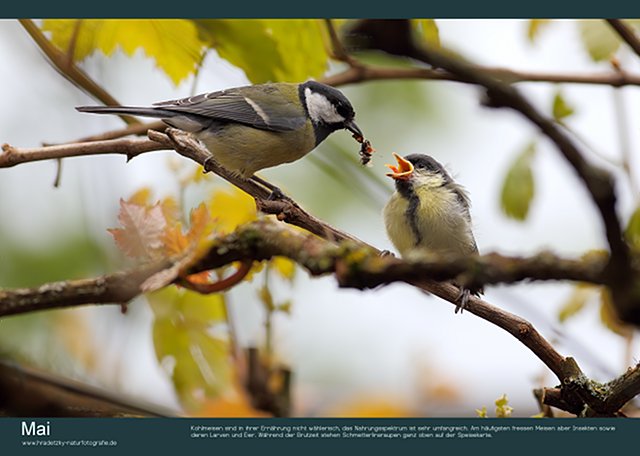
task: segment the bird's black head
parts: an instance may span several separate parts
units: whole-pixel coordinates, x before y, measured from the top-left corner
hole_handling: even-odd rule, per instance
[[[422,171],[423,172],[436,173],[442,175],[445,179],[446,182],[451,181],[451,178],[445,168],[437,161],[432,157],[428,155],[422,154],[411,154],[404,157],[405,160],[409,161],[418,172]]]
[[[430,156],[423,154],[412,154],[402,157],[394,153],[398,165],[386,165],[393,172],[386,174],[395,180],[396,189],[402,194],[406,196],[412,194],[415,187],[438,187],[452,183],[452,179],[446,170],[440,163]]]
[[[345,97],[343,93],[333,87],[314,81],[308,81],[300,85],[299,91],[300,99],[308,116],[311,120],[316,131],[316,142],[319,143],[327,137],[331,132],[341,129],[346,129],[352,132],[355,137],[363,138],[363,135],[358,126],[354,123],[355,112],[349,100]]]

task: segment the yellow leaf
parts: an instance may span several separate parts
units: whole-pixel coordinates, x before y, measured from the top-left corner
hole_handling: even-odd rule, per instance
[[[147,300],[156,318],[161,318],[174,319],[183,323],[191,327],[209,327],[214,324],[225,322],[227,317],[224,295],[218,294],[214,294],[204,295],[182,288],[175,286],[171,286],[146,294]]]
[[[554,96],[553,101],[552,110],[553,116],[556,121],[560,121],[572,115],[575,111],[575,109],[567,103],[562,94],[560,90],[557,90]]]
[[[94,342],[91,326],[86,319],[86,314],[74,311],[70,309],[67,309],[50,314],[53,319],[55,333],[58,339],[64,346],[68,354],[88,372],[90,372],[99,365],[97,362],[100,358],[100,351]]]
[[[423,39],[430,45],[436,47],[440,47],[441,43],[440,44],[439,30],[437,25],[434,19],[418,19],[413,22],[417,24],[418,28],[421,33]]]
[[[496,409],[496,418],[506,418],[511,416],[513,408],[508,405],[508,399],[505,393],[495,401]]]
[[[291,314],[292,303],[291,299],[283,302],[277,306],[277,310],[289,315]]]
[[[221,57],[243,70],[252,83],[277,82],[298,82],[322,76],[327,69],[328,57],[324,44],[321,21],[314,19],[215,19],[215,20],[195,20],[202,37],[216,50]]]
[[[528,22],[527,33],[527,37],[530,42],[533,43],[540,33],[542,29],[546,28],[550,23],[550,19],[530,19]]]
[[[292,281],[295,275],[296,265],[293,261],[288,258],[284,257],[275,257],[271,260],[271,264],[276,271],[285,279]]]
[[[181,211],[179,206],[175,198],[171,197],[167,197],[160,202],[160,206],[163,214],[168,224],[173,224],[177,221],[181,221]]]
[[[611,331],[623,337],[628,338],[633,334],[633,328],[629,325],[621,321],[616,312],[609,289],[606,287],[601,287],[601,293],[600,318],[602,323]]]
[[[265,306],[266,309],[271,312],[275,310],[275,307],[272,295],[268,287],[263,285],[258,291],[258,295],[260,299]]]
[[[503,183],[501,194],[501,207],[503,211],[507,216],[517,220],[522,221],[526,219],[535,188],[533,173],[531,167],[531,161],[535,153],[536,147],[535,143],[530,143],[516,158],[512,163]]]
[[[262,262],[254,261],[250,270],[248,274],[245,276],[244,281],[249,282],[251,282],[255,276],[257,274],[263,270],[266,263],[267,262],[261,261]]]
[[[601,20],[580,20],[578,22],[582,43],[592,60],[597,61],[609,60],[615,53],[619,47],[621,42],[619,37],[615,31],[607,24]]]
[[[237,226],[251,221],[257,219],[257,213],[253,198],[235,187],[227,191],[223,190],[216,190],[213,195],[209,203],[210,212],[216,220],[216,226],[218,230],[223,233],[228,233],[234,231]]]
[[[191,181],[195,183],[199,183],[206,180],[208,175],[208,174],[204,172],[204,169],[202,165],[197,165],[199,166],[196,166],[191,176]]]
[[[625,237],[627,241],[631,246],[634,250],[640,250],[640,206],[633,213],[628,222],[627,226],[625,230]]]
[[[575,286],[571,294],[567,300],[562,306],[558,314],[559,321],[563,323],[571,317],[580,312],[588,302],[590,298],[594,297],[598,287],[585,283],[581,283]]]
[[[50,32],[52,43],[65,52],[69,49],[75,36],[73,61],[80,61],[99,50],[108,57],[118,49],[131,56],[141,49],[146,55],[154,60],[156,64],[176,85],[189,76],[193,74],[201,62],[205,49],[204,42],[199,38],[196,27],[190,20],[176,19],[51,19],[43,21],[42,30]]]
[[[227,340],[216,336],[211,331],[212,326],[226,321],[226,312],[222,295],[202,295],[172,286],[146,295],[154,314],[153,333],[154,347],[158,361],[168,369],[181,402],[188,410],[198,410],[207,399],[221,397],[232,385],[232,369],[230,359],[229,344]]]
[[[142,187],[127,199],[127,203],[139,205],[141,206],[148,205],[152,194],[152,190],[148,187]]]

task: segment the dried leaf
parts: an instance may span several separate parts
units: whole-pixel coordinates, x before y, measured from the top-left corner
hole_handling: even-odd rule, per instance
[[[113,236],[120,250],[130,257],[145,260],[157,259],[162,256],[163,248],[163,237],[166,226],[166,221],[159,205],[145,206],[131,203],[121,200],[118,218],[122,227],[108,230]]]

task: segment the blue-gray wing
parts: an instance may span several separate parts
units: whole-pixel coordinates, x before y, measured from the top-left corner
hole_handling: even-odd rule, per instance
[[[306,121],[306,115],[301,104],[292,102],[297,100],[297,92],[289,93],[294,87],[285,87],[285,92],[277,87],[272,88],[263,86],[259,90],[257,86],[251,86],[207,93],[181,99],[162,102],[153,104],[158,108],[182,114],[189,114],[203,118],[226,122],[234,122],[260,129],[281,132],[294,130],[302,127]]]

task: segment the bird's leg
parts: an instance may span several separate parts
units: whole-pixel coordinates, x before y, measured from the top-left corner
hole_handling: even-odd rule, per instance
[[[458,295],[455,300],[457,304],[456,306],[455,313],[457,314],[458,312],[462,313],[468,302],[471,292],[468,288],[460,287]]]
[[[259,184],[265,187],[271,191],[270,196],[269,194],[268,200],[274,201],[275,200],[292,200],[284,194],[280,188],[276,186],[261,178],[254,174],[250,179]]]

